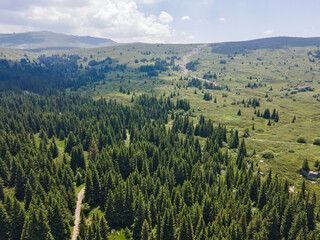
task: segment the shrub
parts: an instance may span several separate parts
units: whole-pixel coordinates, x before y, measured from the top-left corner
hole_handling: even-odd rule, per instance
[[[320,138],[315,138],[313,144],[316,145],[320,145]]]
[[[309,166],[308,161],[306,158],[303,163],[302,168],[303,170],[308,171],[310,170]]]
[[[306,141],[304,137],[298,137],[297,142],[300,143],[306,143]]]
[[[262,152],[261,156],[266,159],[269,159],[274,158],[274,153],[270,150],[266,150]]]

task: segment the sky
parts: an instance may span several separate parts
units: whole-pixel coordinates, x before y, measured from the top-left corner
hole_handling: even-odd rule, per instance
[[[165,43],[206,43],[245,40],[277,36],[316,37],[320,37],[320,0],[314,0],[0,0],[0,33],[16,33],[34,31],[48,31],[83,36],[90,36],[107,38],[124,43],[134,42]]]

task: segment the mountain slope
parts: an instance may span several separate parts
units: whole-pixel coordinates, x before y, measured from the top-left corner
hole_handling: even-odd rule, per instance
[[[59,34],[50,32],[42,31],[44,32],[34,32],[11,34],[0,34],[0,48],[22,49],[25,50],[43,50],[52,49],[59,50],[83,48],[103,47],[116,45],[117,43],[110,39],[99,38],[86,36],[76,36],[63,34]]]
[[[213,53],[228,54],[235,54],[244,53],[248,51],[260,49],[280,49],[286,47],[299,47],[312,46],[316,46],[320,45],[320,37],[305,38],[291,37],[274,37],[270,38],[266,38],[246,41],[234,42],[216,43],[211,45]]]

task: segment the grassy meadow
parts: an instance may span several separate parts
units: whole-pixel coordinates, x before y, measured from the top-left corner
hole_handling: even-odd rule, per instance
[[[0,50],[0,57],[10,59],[19,59],[27,56],[31,61],[41,55],[64,54],[76,54],[80,56],[78,64],[87,67],[90,60],[101,61],[109,57],[119,64],[126,64],[127,68],[123,71],[111,71],[105,75],[105,79],[101,81],[82,86],[79,91],[84,94],[90,95],[95,99],[103,98],[114,99],[121,104],[132,105],[136,96],[146,93],[167,97],[171,95],[174,102],[177,98],[190,100],[191,109],[188,115],[196,123],[201,115],[211,119],[214,123],[226,125],[229,130],[238,129],[241,137],[245,129],[249,129],[249,135],[245,140],[250,157],[257,165],[264,174],[271,168],[274,173],[278,173],[280,177],[287,178],[296,188],[300,186],[302,178],[297,172],[301,167],[304,160],[308,158],[310,169],[315,170],[314,164],[316,160],[320,160],[320,146],[313,145],[314,138],[320,137],[320,61],[307,53],[315,52],[318,47],[294,47],[279,49],[261,49],[234,55],[212,53],[210,45],[203,45],[199,54],[189,56],[190,61],[199,60],[195,71],[186,75],[169,67],[169,70],[161,72],[155,77],[148,77],[146,73],[138,72],[141,65],[153,65],[157,59],[169,61],[173,58],[176,65],[182,62],[181,58],[200,46],[196,44],[180,45],[152,44],[136,45],[123,45],[103,48],[70,50],[66,51],[23,52],[10,50]],[[228,86],[221,90],[199,89],[195,87],[187,87],[189,81],[195,76],[202,78],[205,73],[216,74],[217,78],[212,80],[219,86]],[[279,114],[279,122],[271,121],[271,126],[267,126],[268,121],[262,117],[258,117],[253,113],[259,110],[261,114],[268,108],[272,112],[275,108]],[[260,107],[245,106],[242,102],[254,98],[259,99]],[[261,155],[266,149],[273,152],[274,158],[264,159]],[[315,182],[307,181],[312,189],[320,192],[319,181]],[[314,91],[296,91],[297,86],[308,86]],[[204,93],[209,93],[213,96],[211,101],[204,101]],[[306,140],[304,144],[296,142],[298,137],[302,137]],[[257,88],[246,87],[250,82],[251,86],[256,82]],[[126,93],[119,92],[120,86]],[[241,116],[236,115],[240,108]],[[251,157],[254,150],[257,154]],[[294,116],[296,120],[292,123]]]
[[[110,57],[118,60],[120,64],[127,64],[127,71],[112,72],[108,73],[105,80],[81,88],[81,92],[91,95],[96,99],[103,97],[109,99],[115,99],[119,102],[130,105],[135,96],[145,93],[168,97],[172,94],[173,101],[179,98],[190,100],[191,109],[191,119],[196,123],[201,115],[211,119],[217,124],[225,124],[229,130],[237,128],[242,136],[245,129],[249,129],[250,136],[246,138],[246,144],[250,156],[255,149],[257,155],[250,157],[265,174],[271,168],[274,173],[278,173],[280,177],[287,178],[296,188],[300,186],[302,179],[297,172],[301,167],[304,160],[308,159],[310,168],[315,171],[314,162],[320,159],[320,146],[313,145],[313,140],[320,136],[320,127],[319,98],[320,69],[319,60],[308,55],[309,51],[314,52],[317,47],[293,47],[273,50],[263,49],[252,51],[245,54],[229,55],[211,53],[210,46],[204,46],[199,54],[191,56],[189,60],[198,60],[199,64],[192,75],[202,78],[205,73],[216,73],[217,79],[214,79],[218,86],[228,86],[228,89],[218,90],[200,89],[186,86],[191,79],[191,73],[187,76],[178,71],[169,70],[161,73],[156,77],[148,77],[138,71],[140,65],[153,64],[152,59],[159,58],[168,60],[172,57],[176,57],[176,64],[180,63],[182,57],[199,45],[135,45],[133,46],[120,46],[100,49],[80,50],[70,51],[83,57],[90,56],[97,61]],[[270,127],[267,120],[254,114],[255,110],[261,113],[267,108],[272,112],[275,108],[279,114],[279,122],[271,121]],[[261,106],[256,108],[244,106],[241,102],[249,100],[255,98],[259,100]],[[268,159],[262,158],[261,153],[266,150],[274,152],[274,158]],[[297,86],[308,86],[315,91],[296,91]],[[318,182],[307,181],[313,190],[319,190]],[[202,98],[208,91],[214,98],[210,101],[206,101]],[[303,137],[307,142],[303,144],[297,142],[297,137]],[[257,84],[259,88],[247,88],[248,83]],[[130,93],[120,93],[119,88],[121,87]],[[240,108],[241,116],[236,115]],[[142,59],[148,60],[143,64]],[[292,123],[294,116],[296,120]]]

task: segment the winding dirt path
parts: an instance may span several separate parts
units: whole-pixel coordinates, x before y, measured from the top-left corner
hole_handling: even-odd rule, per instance
[[[185,55],[182,57],[180,62],[176,64],[182,69],[182,72],[183,74],[191,76],[191,77],[205,82],[212,83],[215,85],[217,85],[216,82],[213,82],[209,80],[201,78],[202,77],[194,76],[196,75],[192,74],[192,71],[190,71],[186,68],[186,64],[191,61],[190,60],[190,59],[193,55],[197,55],[201,53],[208,45],[209,44],[202,44],[204,45],[200,45],[195,48],[189,53]]]
[[[77,204],[75,214],[75,219],[73,232],[72,236],[72,240],[76,240],[78,235],[79,230],[80,214],[81,210],[81,206],[85,191],[85,187],[84,186],[78,194],[77,200]]]

